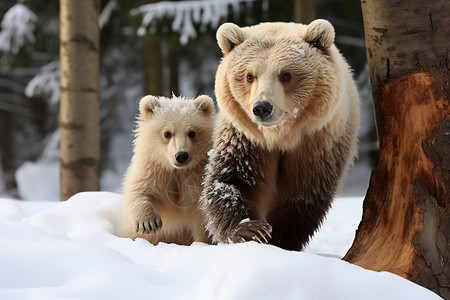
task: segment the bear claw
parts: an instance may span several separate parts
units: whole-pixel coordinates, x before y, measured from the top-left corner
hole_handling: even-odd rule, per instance
[[[264,243],[268,244],[268,238],[271,238],[270,234],[273,228],[267,223],[259,220],[254,220],[239,224],[234,231],[234,233],[228,240],[234,243],[253,241],[264,244]]]
[[[258,229],[258,233],[262,238],[263,240],[264,238],[264,242],[267,243],[268,243],[268,241],[266,237],[265,238],[265,234],[264,234],[259,230]],[[262,242],[258,239],[260,243]],[[257,238],[256,235],[255,237]]]
[[[149,234],[158,230],[162,227],[162,221],[159,215],[152,215],[150,218],[144,221],[141,220],[136,223],[136,232],[142,234]]]
[[[262,229],[269,238],[271,239],[272,237],[270,233],[271,231],[271,227],[270,230],[265,227],[262,228]]]
[[[260,243],[264,243],[261,241],[262,240],[257,237],[257,236],[253,236],[253,238],[252,239]],[[267,244],[267,241],[266,242]]]

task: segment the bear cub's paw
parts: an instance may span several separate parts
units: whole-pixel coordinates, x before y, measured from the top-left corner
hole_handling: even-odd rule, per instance
[[[137,233],[144,234],[149,234],[158,230],[161,229],[162,225],[162,220],[158,213],[154,210],[145,216],[138,219],[135,223],[134,231]]]
[[[229,243],[237,243],[251,241],[255,241],[259,243],[268,243],[268,241],[271,237],[270,233],[273,231],[271,225],[266,222],[259,220],[250,220],[248,221],[242,222],[238,225],[229,238]]]

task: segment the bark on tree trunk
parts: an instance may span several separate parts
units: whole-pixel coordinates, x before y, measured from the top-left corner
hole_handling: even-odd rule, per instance
[[[98,19],[100,4],[100,0],[85,0],[81,1],[65,0],[60,0],[60,44],[61,78],[60,128],[61,132],[60,151],[61,183],[61,200],[66,200],[75,193],[82,191],[99,190],[99,137],[100,133],[99,96],[99,30]]]
[[[178,46],[173,43],[169,42],[168,45],[168,53],[169,75],[169,83],[170,93],[178,96],[179,94],[178,66],[179,62],[179,51]]]
[[[162,96],[164,91],[163,80],[162,58],[161,41],[160,37],[157,35],[146,35],[143,40],[144,52],[145,74],[145,89],[147,93],[153,95]],[[145,0],[140,4],[148,4],[157,2],[159,0]]]
[[[4,177],[3,179],[7,190],[14,188],[15,184],[14,173],[15,169],[14,162],[15,157],[12,145],[12,140],[13,136],[10,127],[13,122],[11,113],[0,112],[0,166],[2,169],[0,172],[2,172]]]
[[[450,298],[450,169],[449,36],[450,12],[447,0],[416,1],[412,0],[361,0],[366,38],[367,50],[380,146],[380,163],[372,173],[369,189],[363,204],[363,217],[356,234],[353,244],[344,259],[363,267],[379,271],[386,270],[404,277],[432,290],[446,299]]]
[[[162,67],[162,60],[161,47],[159,38],[155,37],[145,37],[144,40],[144,52],[145,64],[146,86],[146,90],[148,94],[157,95],[163,95]]]
[[[294,22],[306,24],[308,24],[316,18],[316,12],[315,7],[314,0],[295,0],[294,3]]]

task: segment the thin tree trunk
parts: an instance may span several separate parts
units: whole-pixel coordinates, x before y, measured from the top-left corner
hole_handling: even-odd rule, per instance
[[[145,37],[144,40],[144,51],[145,65],[146,85],[146,89],[147,93],[154,95],[163,95],[162,66],[162,62],[161,47],[159,39],[156,37]]]
[[[145,89],[148,94],[157,95],[163,95],[163,89],[164,91],[163,82],[162,62],[161,39],[157,35],[150,35],[144,37],[143,42],[144,49],[145,79]],[[141,4],[145,4],[154,3],[159,0],[143,0]]]
[[[99,137],[100,133],[99,96],[99,32],[98,19],[100,4],[100,0],[85,0],[81,1],[67,0],[60,0],[60,43],[61,77],[60,127],[61,133],[60,151],[61,181],[61,200],[65,200],[77,192],[99,189]]]
[[[13,149],[12,134],[11,125],[13,122],[11,114],[4,112],[0,112],[0,157],[1,161],[0,168],[1,166],[4,178],[5,186],[7,190],[13,189],[15,185],[14,174],[15,167],[14,165],[15,157]]]
[[[315,7],[314,0],[294,0],[294,21],[298,23],[308,24],[316,18],[316,12]]]
[[[389,271],[409,279],[432,290],[446,299],[450,299],[450,168],[449,37],[450,12],[447,0],[416,1],[412,0],[361,0],[362,6],[369,64],[380,147],[380,163],[372,173],[369,189],[363,204],[363,217],[352,246],[343,259],[369,269]]]
[[[169,79],[170,85],[170,92],[173,94],[178,96],[179,94],[178,65],[179,61],[178,56],[179,58],[179,50],[178,46],[173,43],[169,42],[168,45],[168,55],[169,73],[170,81]]]

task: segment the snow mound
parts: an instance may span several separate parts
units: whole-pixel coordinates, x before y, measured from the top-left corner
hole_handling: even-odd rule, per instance
[[[426,299],[440,299],[437,295],[411,282],[390,273],[369,271],[338,259],[310,253],[286,251],[273,246],[257,244],[253,242],[243,244],[212,246],[195,242],[191,247],[168,244],[152,245],[141,239],[134,240],[116,237],[121,205],[121,195],[105,192],[79,193],[66,202],[25,202],[0,198],[0,299],[177,299]]]

